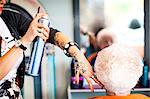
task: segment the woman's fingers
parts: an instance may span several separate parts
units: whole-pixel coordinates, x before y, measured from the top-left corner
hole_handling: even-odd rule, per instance
[[[45,41],[48,39],[49,35],[43,28],[38,28],[37,31],[37,36],[38,36],[44,40]]]
[[[36,15],[34,19],[35,22],[38,22],[39,19],[43,17],[48,16],[46,13],[40,13],[36,14]]]
[[[24,44],[27,44],[25,45],[31,44],[31,43],[35,38],[35,37],[39,36],[40,37],[46,42],[46,41],[49,37],[49,32],[50,30],[48,26],[44,25],[43,25],[37,21],[39,20],[39,19],[43,17],[48,16],[47,14],[43,13],[38,13],[35,17],[30,24],[30,25],[26,33],[22,39],[23,39]]]
[[[36,30],[40,33],[37,34],[41,33],[46,37],[48,38],[49,36],[49,31],[48,31],[43,28],[39,28]],[[38,34],[38,36],[39,36],[39,35]]]
[[[48,26],[43,25],[40,23],[38,23],[37,26],[37,28],[42,28],[47,32],[49,33],[50,30]]]
[[[76,76],[76,83],[79,84],[79,76],[80,74],[78,70],[75,76]]]
[[[82,69],[80,72],[83,77],[85,78],[88,83],[90,87],[90,89],[93,93],[94,92],[94,88],[92,84],[91,78],[90,77],[92,74],[91,75],[90,70],[86,70],[85,72],[82,72]]]
[[[49,37],[49,31],[50,31],[49,27],[40,23],[37,23],[39,22],[35,20],[39,19],[38,20],[44,15],[46,14],[41,13],[39,14],[35,17],[35,18],[32,23],[31,23],[34,28],[34,31],[36,35],[37,36],[41,37],[45,42],[46,42],[46,41]]]
[[[92,92],[94,88],[93,87],[91,80],[94,80],[95,84],[96,82],[102,89],[103,86],[99,80],[97,78],[93,72],[91,66],[86,66],[88,67],[84,67],[80,68],[80,72],[83,77],[87,80],[91,90]]]
[[[96,82],[94,83],[96,83],[102,88],[103,88],[103,84],[96,78],[95,77],[94,75],[90,77]]]
[[[87,76],[85,75],[82,76],[85,78],[89,85],[90,87],[90,89],[93,93],[94,91],[94,87],[93,87],[91,79]]]

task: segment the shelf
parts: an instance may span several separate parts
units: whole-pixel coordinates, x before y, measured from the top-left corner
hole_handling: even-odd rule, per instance
[[[102,96],[106,95],[106,93],[105,89],[94,89],[94,93],[93,91],[92,93],[90,89],[71,89],[70,85],[69,87],[68,85],[68,99],[87,99],[88,97],[97,96]],[[150,88],[135,88],[135,89],[131,91],[131,93],[144,94],[148,96],[150,96]]]
[[[91,90],[89,89],[70,89],[70,92],[91,92]],[[105,92],[105,90],[103,89],[94,89],[94,92]]]
[[[69,85],[68,90],[71,92],[91,92],[91,90],[89,89],[71,89]],[[150,92],[150,88],[135,88],[135,89],[131,91],[145,91]],[[105,89],[94,89],[94,92],[105,92]]]

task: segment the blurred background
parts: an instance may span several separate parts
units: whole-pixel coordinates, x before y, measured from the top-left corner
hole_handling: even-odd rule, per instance
[[[149,68],[149,57],[150,55],[148,51],[149,49],[149,34],[148,27],[145,29],[144,24],[148,25],[148,23],[146,24],[144,20],[144,15],[146,16],[146,20],[149,20],[149,15],[148,17],[144,12],[144,0],[12,0],[8,0],[8,2],[17,4],[23,8],[28,11],[31,16],[34,17],[36,13],[39,6],[41,6],[41,10],[49,14],[51,26],[61,31],[71,39],[75,41],[80,45],[81,49],[85,55],[89,60],[92,66],[94,65],[94,59],[96,54],[92,54],[102,49],[98,46],[98,42],[95,40],[99,32],[104,29],[107,29],[113,33],[118,36],[118,41],[124,44],[131,45],[136,45],[143,46],[146,44],[145,50],[146,56],[144,53],[145,59],[142,59],[145,63],[146,68],[142,78],[138,86],[138,90],[135,90],[135,93],[143,93],[150,96],[150,82],[149,84],[150,76],[149,78],[150,73],[147,68]],[[58,48],[51,45],[47,44],[45,48],[43,59],[39,76],[35,77],[27,75],[25,77],[25,82],[24,87],[22,91],[23,93],[24,99],[85,99],[90,96],[101,95],[105,95],[105,91],[96,87],[96,92],[91,94],[86,82],[81,75],[80,78],[80,85],[74,84],[74,61],[70,58],[64,55],[63,51]],[[29,58],[31,54],[32,46],[27,46],[29,47],[25,54],[26,54],[26,59],[30,59]],[[149,1],[145,0],[147,2],[147,9],[149,9]],[[47,49],[49,49],[53,52],[47,52]],[[26,65],[29,65],[27,60]]]

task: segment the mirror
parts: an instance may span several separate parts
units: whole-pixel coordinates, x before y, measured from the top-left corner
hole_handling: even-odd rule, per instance
[[[88,57],[93,53],[106,47],[115,42],[131,46],[140,53],[141,57],[144,57],[144,0],[80,0],[80,29],[81,47],[86,50],[86,56]],[[107,35],[105,39],[104,40],[100,39],[105,35]]]
[[[94,67],[94,63],[96,58],[97,52],[110,45],[113,43],[118,43],[126,45],[133,48],[133,49],[139,53],[142,58],[144,58],[144,47],[145,42],[148,42],[144,38],[145,31],[144,30],[144,0],[80,0],[80,44],[81,46],[84,50],[86,56],[93,67]],[[145,65],[143,71],[143,76],[141,80],[143,86],[141,87],[148,87],[148,72],[146,64]],[[144,80],[143,77],[147,77]],[[145,75],[144,71],[145,72],[147,73]]]

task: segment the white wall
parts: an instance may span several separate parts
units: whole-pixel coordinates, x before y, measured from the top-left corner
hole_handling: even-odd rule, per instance
[[[43,6],[46,10],[50,17],[50,20],[53,27],[56,28],[62,32],[66,35],[71,39],[73,39],[73,19],[72,4],[72,0],[39,0]],[[68,87],[67,81],[69,81],[69,79],[70,71],[68,71],[70,68],[70,64],[71,58],[66,57],[63,52],[63,51],[56,47],[56,54],[55,52],[56,58],[55,56],[56,62],[56,73],[57,91],[57,99],[66,99],[67,97],[67,85]]]

